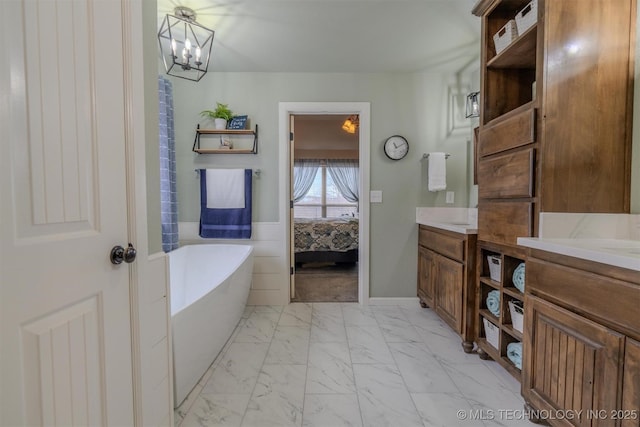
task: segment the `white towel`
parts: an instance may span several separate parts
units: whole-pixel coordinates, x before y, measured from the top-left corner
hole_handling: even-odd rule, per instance
[[[428,161],[428,190],[433,192],[438,191],[446,190],[446,154],[442,152],[434,152],[429,154]]]
[[[207,208],[212,209],[216,208],[231,209],[245,208],[245,180],[244,169],[206,169]]]

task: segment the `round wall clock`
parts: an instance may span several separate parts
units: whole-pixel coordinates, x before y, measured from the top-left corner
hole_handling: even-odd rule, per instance
[[[384,146],[384,151],[387,157],[393,160],[399,160],[405,157],[408,153],[409,147],[407,140],[403,137],[399,135],[394,135],[386,139]]]

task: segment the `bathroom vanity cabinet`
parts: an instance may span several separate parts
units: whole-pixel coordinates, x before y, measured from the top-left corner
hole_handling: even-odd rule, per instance
[[[471,13],[482,18],[480,112],[476,155],[478,190],[478,246],[481,253],[492,253],[505,259],[522,257],[516,245],[517,237],[538,236],[540,212],[583,212],[626,213],[630,208],[631,143],[636,0],[603,1],[599,0],[479,0]],[[535,17],[533,24],[519,33],[507,47],[497,52],[492,37],[529,5]],[[478,345],[480,356],[490,355],[507,368],[502,348],[496,350],[486,344],[480,324]],[[476,284],[479,299],[488,285],[479,273]],[[478,257],[477,271],[482,271],[485,255]],[[515,337],[501,328],[501,336],[508,340]],[[519,370],[509,369],[519,379]],[[475,314],[480,320],[483,314],[479,311]],[[525,300],[524,311],[529,310]]]
[[[475,304],[474,273],[476,246],[476,234],[462,234],[423,225],[419,225],[418,263],[418,281],[417,294],[423,307],[430,307],[457,333],[461,336],[464,351],[469,352],[473,351],[474,332],[474,308]]]
[[[640,274],[634,271],[539,250],[531,249],[527,261],[527,284],[525,302],[524,360],[522,393],[527,403],[538,410],[560,410],[584,411],[583,420],[548,420],[553,426],[586,425],[611,426],[640,426],[640,329]]]

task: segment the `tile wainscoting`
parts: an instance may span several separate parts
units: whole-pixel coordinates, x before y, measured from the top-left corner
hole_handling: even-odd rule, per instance
[[[288,261],[284,250],[285,244],[282,240],[282,224],[273,222],[258,222],[252,224],[252,238],[248,240],[204,239],[199,236],[199,224],[195,222],[179,222],[180,245],[199,244],[251,244],[254,249],[254,268],[252,284],[248,302],[249,305],[281,305],[289,303],[288,274]]]

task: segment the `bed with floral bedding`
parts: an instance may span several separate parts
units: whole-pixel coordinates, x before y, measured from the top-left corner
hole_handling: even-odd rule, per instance
[[[299,218],[294,219],[294,242],[295,260],[297,264],[308,262],[326,262],[353,263],[358,261],[358,234],[359,224],[357,218],[349,217],[342,217],[338,218],[317,218],[313,219]]]

